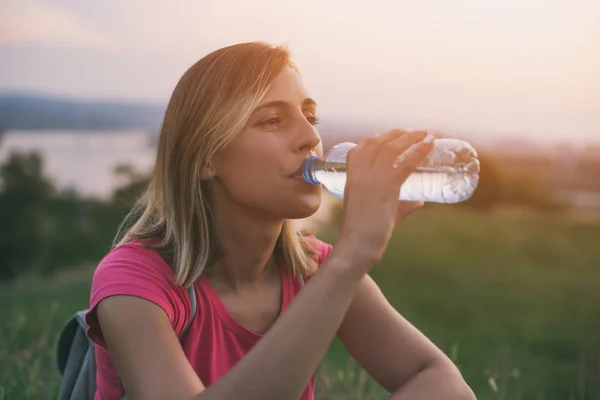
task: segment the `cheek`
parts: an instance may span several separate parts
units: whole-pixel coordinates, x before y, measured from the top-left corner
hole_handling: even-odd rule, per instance
[[[273,196],[273,191],[276,191],[281,179],[282,165],[281,155],[274,149],[264,146],[244,146],[232,150],[223,155],[223,160],[219,169],[220,178],[229,193],[235,198],[240,201],[252,201],[252,199],[258,199]]]
[[[239,205],[252,208],[266,210],[277,213],[277,209],[285,204],[289,203],[284,185],[282,183],[280,178],[268,170],[259,170],[255,167],[253,168],[241,168],[236,171],[230,171],[234,174],[227,176],[226,180],[222,180],[222,184],[229,198]]]

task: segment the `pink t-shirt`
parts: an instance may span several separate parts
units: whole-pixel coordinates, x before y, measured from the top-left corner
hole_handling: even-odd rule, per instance
[[[132,295],[146,299],[160,306],[166,313],[176,334],[180,335],[191,317],[191,305],[186,289],[174,285],[172,272],[167,263],[155,251],[144,248],[140,243],[129,243],[120,246],[108,253],[100,262],[94,274],[91,291],[90,308],[85,318],[89,326],[88,337],[97,345],[95,350],[97,370],[96,377],[97,388],[95,398],[105,400],[120,399],[124,393],[121,382],[105,344],[97,318],[95,308],[101,300],[114,295]],[[209,386],[230,370],[263,336],[249,330],[235,320],[226,309],[206,277],[202,277],[194,285],[197,301],[197,313],[182,343],[183,349],[190,363],[205,386]],[[282,313],[301,289],[300,279],[294,277],[288,269],[281,265],[282,287]],[[327,258],[332,246],[317,239],[318,265]],[[314,373],[300,400],[314,400]]]

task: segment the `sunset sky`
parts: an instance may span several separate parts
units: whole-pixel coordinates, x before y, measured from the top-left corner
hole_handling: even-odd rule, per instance
[[[554,140],[600,140],[600,0],[512,0],[330,1],[214,0],[180,1],[122,0],[78,1],[0,0],[0,92],[23,90],[87,98],[126,99],[166,102],[179,77],[192,63],[214,49],[241,41],[262,40],[289,46],[312,96],[316,98],[324,115],[430,128],[442,128]]]

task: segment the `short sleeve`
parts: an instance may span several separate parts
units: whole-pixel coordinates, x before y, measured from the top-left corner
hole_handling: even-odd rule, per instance
[[[167,315],[176,333],[181,332],[191,316],[191,307],[189,298],[185,289],[174,284],[172,272],[167,263],[154,250],[148,249],[137,243],[126,243],[114,249],[102,259],[96,269],[93,277],[90,298],[90,306],[86,316],[88,327],[87,336],[95,343],[105,347],[104,339],[101,331],[96,312],[98,304],[103,300],[111,296],[120,295],[127,295],[139,297],[158,305]]]
[[[333,246],[318,239],[316,239],[317,257],[317,263],[319,266],[325,262],[333,248]]]
[[[317,270],[327,259],[333,248],[332,245],[322,241],[314,236],[311,236],[311,240],[313,240],[316,251]],[[307,282],[311,276],[307,276],[308,277],[305,278]]]

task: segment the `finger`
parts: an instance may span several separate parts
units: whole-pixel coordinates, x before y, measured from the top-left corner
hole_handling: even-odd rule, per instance
[[[369,136],[358,143],[358,145],[350,150],[347,154],[347,164],[350,165],[352,160],[356,158],[358,160],[364,160],[361,162],[365,166],[372,166],[377,158],[376,152],[378,147],[376,143],[377,143],[378,137],[374,136]]]
[[[425,140],[428,134],[427,131],[418,131],[416,132],[406,132],[392,140],[385,143],[385,144],[381,149],[378,158],[379,163],[386,168],[396,165],[398,163],[398,159],[412,146],[421,141]]]
[[[400,209],[411,210],[415,210],[420,208],[424,206],[424,201],[403,200],[400,200],[398,206]]]
[[[395,129],[376,136],[371,136],[366,138],[357,146],[357,150],[367,159],[370,161],[370,165],[374,164],[378,157],[382,147],[388,143],[398,139],[402,137],[411,132],[410,130]]]
[[[429,137],[412,147],[407,151],[402,154],[395,166],[396,176],[398,180],[402,183],[419,167],[431,152],[434,146],[433,142],[433,138],[429,136]]]
[[[396,220],[398,221],[410,215],[424,206],[424,201],[400,201],[398,205],[398,209],[397,216]]]
[[[379,135],[375,136],[376,139],[379,144],[385,143],[396,139],[405,135],[410,132],[410,130],[394,129]]]
[[[396,165],[396,176],[400,182],[404,182],[408,177],[411,174],[415,171],[418,166],[422,164],[426,157],[430,154],[434,147],[433,137],[428,135],[423,141],[419,142],[416,146],[412,147],[401,156]]]

